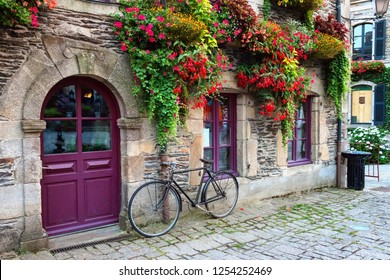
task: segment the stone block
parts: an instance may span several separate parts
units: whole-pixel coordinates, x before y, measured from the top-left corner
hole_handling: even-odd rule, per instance
[[[0,220],[5,220],[23,216],[23,206],[24,202],[23,197],[23,186],[18,184],[19,185],[14,185],[10,186],[0,187],[0,203],[1,207],[0,216]]]
[[[1,121],[0,119],[0,141],[5,140],[17,139],[22,138],[22,132],[21,128],[20,123],[19,121]]]
[[[202,135],[203,133],[203,120],[195,119],[187,119],[186,122],[186,124],[188,132],[192,133],[195,135]]]
[[[24,186],[25,200],[24,202],[25,206],[25,215],[30,216],[39,215],[42,213],[41,209],[41,185],[38,183],[33,183],[31,184],[25,184]]]
[[[156,143],[154,141],[150,140],[145,140],[147,141],[141,141],[139,145],[139,149],[140,153],[144,153],[149,154],[155,153],[156,149]]]
[[[128,141],[127,144],[127,156],[136,156],[140,155],[140,145],[138,141]]]
[[[22,154],[22,140],[20,139],[13,139],[11,140],[6,140],[0,141],[0,157],[11,158],[20,157]]]
[[[200,147],[203,147],[203,137],[201,136],[195,136],[193,141],[190,147],[190,151],[189,153],[190,157],[189,164],[191,168],[193,168],[202,167],[203,165],[199,159],[204,157],[203,156],[203,149]],[[200,181],[200,177],[199,177],[197,172],[191,172],[189,173],[190,179],[189,181],[190,185],[198,185]]]
[[[258,170],[257,152],[258,146],[258,141],[254,139],[250,139],[248,140],[247,141],[247,161],[248,165],[247,173],[246,175],[250,177],[250,176],[254,176],[257,174]]]
[[[13,250],[18,250],[19,248],[19,242],[20,236],[23,230],[23,223],[21,218],[17,219],[3,220],[0,220],[0,252],[7,252]]]
[[[13,185],[15,184],[14,165],[14,159],[12,158],[0,158],[0,187],[8,186]]]
[[[41,161],[39,157],[25,157],[24,160],[24,183],[35,183],[40,182],[40,181],[42,177],[42,168]]]
[[[144,175],[144,158],[141,156],[131,156],[124,159],[125,162],[123,166],[124,170],[125,177],[125,181],[129,182],[133,182],[142,180]]]

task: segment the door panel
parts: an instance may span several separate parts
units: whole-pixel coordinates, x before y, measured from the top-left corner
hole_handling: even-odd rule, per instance
[[[66,182],[60,182],[49,184],[47,184],[47,197],[46,195],[47,203],[47,229],[49,230],[59,224],[73,224],[77,223],[77,181],[68,181]]]
[[[41,137],[43,169],[42,190],[42,215],[43,225],[49,235],[55,235],[117,222],[119,218],[120,201],[119,134],[116,124],[118,109],[107,88],[99,83],[87,78],[69,78],[60,83],[50,91],[42,109],[42,118],[47,122],[47,127]]]

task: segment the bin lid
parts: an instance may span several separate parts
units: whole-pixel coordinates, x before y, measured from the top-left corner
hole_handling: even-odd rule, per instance
[[[370,152],[360,151],[345,151],[341,153],[342,156],[348,159],[349,158],[364,158],[370,156],[371,154]]]

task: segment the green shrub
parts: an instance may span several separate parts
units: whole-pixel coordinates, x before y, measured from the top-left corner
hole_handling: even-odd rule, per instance
[[[353,129],[351,129],[348,133],[350,145],[350,150],[354,151],[355,150],[368,152],[372,153],[371,161],[382,163],[380,164],[388,163],[390,158],[390,151],[389,142],[386,138],[387,135],[390,135],[390,132],[384,129],[380,129],[374,125],[370,127],[360,127]]]

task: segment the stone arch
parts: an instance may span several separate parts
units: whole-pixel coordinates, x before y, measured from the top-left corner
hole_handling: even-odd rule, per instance
[[[26,62],[21,71],[29,74],[31,81],[26,91],[22,113],[22,119],[39,119],[40,108],[46,95],[50,88],[63,79],[72,76],[87,76],[95,79],[106,85],[114,95],[118,103],[121,112],[120,115],[125,118],[137,118],[139,115],[135,99],[131,96],[131,82],[130,63],[128,57],[124,55],[121,56],[107,49],[96,47],[90,44],[69,39],[48,36],[44,36],[43,41],[47,55],[39,50],[33,51],[28,61]],[[18,81],[13,82],[18,84]]]

